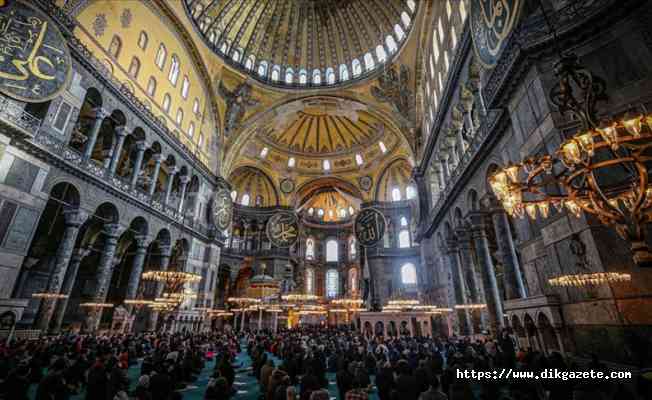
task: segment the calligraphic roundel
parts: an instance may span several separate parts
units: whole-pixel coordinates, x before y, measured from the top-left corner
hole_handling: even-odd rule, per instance
[[[233,214],[233,202],[227,187],[219,186],[213,197],[212,206],[213,222],[216,228],[221,231],[228,230],[231,225]]]
[[[386,228],[386,222],[383,214],[375,208],[366,208],[359,212],[354,223],[354,234],[359,244],[366,247],[375,246],[384,236]]]
[[[299,226],[298,219],[295,213],[289,212],[279,212],[271,217],[268,221],[266,227],[266,233],[268,238],[273,245],[277,247],[284,248],[290,247],[297,242],[299,235]]]
[[[0,8],[0,92],[21,101],[28,102],[43,102],[52,99],[65,89],[70,81],[72,70],[72,64],[66,41],[54,22],[42,12],[22,1],[12,1],[7,6]]]
[[[501,54],[504,49],[508,39],[516,26],[521,12],[522,6],[525,0],[471,0],[471,11],[470,15],[471,33],[476,54],[482,65],[488,68],[495,66]]]

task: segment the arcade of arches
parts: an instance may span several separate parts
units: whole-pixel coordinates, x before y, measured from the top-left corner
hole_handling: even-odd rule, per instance
[[[474,32],[492,33],[473,17],[482,0],[345,0],[335,1],[271,0],[148,0],[35,0],[29,3],[62,33],[69,70],[56,95],[34,102],[21,100],[0,89],[0,333],[27,337],[64,331],[101,332],[187,331],[276,329],[310,325],[347,327],[371,336],[494,337],[506,329],[522,347],[580,357],[595,353],[615,363],[636,364],[652,358],[652,270],[635,261],[631,242],[644,247],[649,235],[626,241],[604,219],[572,207],[590,209],[589,203],[540,203],[515,213],[490,183],[501,167],[551,153],[579,131],[578,124],[549,94],[557,89],[556,49],[577,54],[582,65],[603,79],[609,98],[597,104],[600,117],[616,119],[650,109],[652,80],[649,12],[636,9],[646,1],[610,2],[542,0],[511,8],[514,30],[494,37],[496,49],[479,48]],[[365,247],[355,230],[357,215],[372,207],[384,216],[384,235]],[[554,277],[614,272],[628,274],[628,280],[587,285],[554,286]],[[296,215],[296,240],[283,247],[271,233],[270,219],[283,213]],[[563,191],[557,180],[543,188],[556,196]],[[225,226],[217,223],[223,212],[229,217]],[[555,36],[544,23],[554,20]],[[567,156],[559,168],[574,164]],[[590,26],[600,20],[600,34]],[[618,179],[632,168],[614,173]]]

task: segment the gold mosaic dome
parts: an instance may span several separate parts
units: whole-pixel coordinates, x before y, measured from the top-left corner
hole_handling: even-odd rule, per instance
[[[185,0],[185,9],[206,44],[228,64],[233,66],[259,81],[273,86],[303,89],[314,87],[335,86],[361,80],[371,75],[392,59],[399,51],[411,31],[417,10],[417,3],[412,0]]]

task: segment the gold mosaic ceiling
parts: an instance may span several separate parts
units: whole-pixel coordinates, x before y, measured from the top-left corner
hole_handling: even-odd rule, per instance
[[[349,219],[355,214],[356,208],[349,200],[334,188],[328,187],[317,191],[312,195],[302,208],[309,218],[329,222],[335,222]]]
[[[309,156],[314,155],[327,156],[341,154],[348,151],[363,150],[382,137],[384,128],[381,122],[366,111],[366,107],[360,103],[338,99],[319,98],[285,107],[270,124],[259,131],[258,138],[263,142],[278,150],[286,152],[292,155]]]
[[[300,88],[334,86],[365,78],[393,58],[409,35],[417,10],[416,2],[411,0],[185,0],[186,11],[207,45],[227,63],[246,73],[258,81],[275,86]]]

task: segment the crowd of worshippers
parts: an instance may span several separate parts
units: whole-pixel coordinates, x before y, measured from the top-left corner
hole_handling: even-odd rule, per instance
[[[479,400],[490,399],[509,400],[528,399],[555,400],[652,399],[652,389],[646,380],[634,381],[629,385],[618,382],[575,381],[487,380],[459,379],[456,374],[458,370],[488,371],[509,368],[520,370],[539,371],[545,368],[607,370],[595,357],[588,365],[580,366],[566,360],[557,352],[546,356],[536,351],[516,348],[514,339],[506,330],[495,340],[471,340],[467,338],[414,338],[406,336],[395,338],[369,337],[354,331],[305,328],[277,332],[213,333],[148,334],[103,336],[67,334],[31,340],[16,340],[0,343],[0,400],[67,400],[74,396],[90,400],[175,400],[200,396],[207,400],[251,400],[247,393],[238,395],[235,383],[236,375],[251,374],[259,380],[261,400],[364,400],[372,397],[381,400]],[[197,387],[197,379],[202,374],[209,377],[208,383]],[[250,356],[252,363],[245,362],[244,352]],[[186,394],[193,388],[193,395]]]
[[[457,370],[498,371],[509,369],[538,372],[548,368],[577,371],[590,369],[607,371],[606,366],[595,357],[587,364],[582,366],[564,359],[560,353],[554,352],[547,356],[531,349],[518,348],[516,338],[507,330],[503,331],[496,340],[488,339],[472,341],[468,338],[436,339],[404,336],[399,338],[367,337],[357,332],[329,330],[321,328],[287,331],[276,334],[264,333],[247,335],[247,350],[253,361],[253,374],[259,381],[262,400],[333,400],[335,391],[339,400],[365,400],[374,397],[380,400],[521,400],[555,400],[652,399],[652,388],[642,379],[638,385],[625,382],[567,381],[557,380],[543,381],[506,379],[502,380],[483,380],[461,379],[457,377]],[[337,387],[329,393],[329,385]]]

